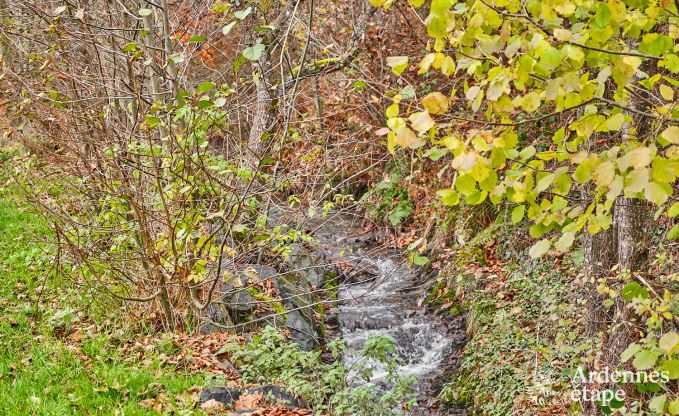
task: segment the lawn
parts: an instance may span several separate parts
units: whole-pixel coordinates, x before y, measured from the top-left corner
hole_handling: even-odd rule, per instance
[[[69,285],[58,285],[60,276],[50,271],[49,254],[35,236],[47,235],[48,230],[40,225],[39,217],[28,210],[18,208],[11,198],[11,187],[0,188],[0,312],[0,415],[81,415],[85,414],[118,415],[143,415],[158,411],[179,414],[200,414],[200,410],[194,410],[196,389],[191,387],[203,384],[203,376],[180,371],[163,360],[166,350],[174,347],[159,342],[138,359],[125,353],[121,346],[135,338],[122,321],[112,317],[91,316],[90,300],[76,297],[75,292],[55,288]]]

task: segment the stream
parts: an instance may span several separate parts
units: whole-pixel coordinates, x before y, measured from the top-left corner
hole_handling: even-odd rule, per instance
[[[420,406],[407,414],[414,415],[460,415],[465,413],[459,408],[439,408],[435,400],[442,385],[445,371],[453,370],[466,338],[463,318],[442,319],[427,311],[421,300],[425,297],[426,280],[417,269],[408,267],[400,251],[385,248],[384,236],[363,232],[358,217],[346,214],[338,214],[319,228],[315,235],[324,247],[330,261],[340,264],[343,278],[339,291],[339,329],[348,349],[344,357],[345,364],[350,367],[363,358],[360,353],[364,343],[373,334],[387,334],[394,338],[399,357],[404,362],[399,368],[399,375],[416,377],[414,388]],[[385,366],[376,366],[369,383],[380,384],[386,376]]]

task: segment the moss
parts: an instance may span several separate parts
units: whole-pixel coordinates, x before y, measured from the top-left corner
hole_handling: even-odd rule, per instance
[[[314,307],[319,316],[319,319],[318,332],[321,339],[325,339],[325,311],[323,305],[320,301],[320,297],[318,297],[318,301]]]
[[[275,313],[283,315],[287,320],[287,315],[286,310],[280,301],[275,299],[272,297],[265,294],[260,291],[255,287],[250,287],[246,290],[256,299],[261,301],[266,302],[271,306]]]
[[[336,270],[330,270],[325,273],[323,281],[323,287],[325,290],[325,297],[330,300],[338,300],[339,283],[338,278],[338,274]]]

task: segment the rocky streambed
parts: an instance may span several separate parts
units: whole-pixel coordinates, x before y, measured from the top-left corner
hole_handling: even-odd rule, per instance
[[[418,397],[419,407],[412,410],[411,415],[464,414],[463,410],[455,407],[440,407],[436,399],[446,372],[453,370],[466,338],[463,319],[442,319],[429,312],[421,301],[425,297],[427,279],[417,270],[407,267],[400,251],[385,247],[384,234],[363,232],[359,218],[350,214],[338,214],[325,221],[315,233],[326,253],[327,260],[340,265],[342,280],[339,290],[339,304],[338,309],[340,334],[347,344],[348,350],[344,358],[345,364],[350,367],[356,362],[363,359],[361,352],[364,343],[374,334],[388,335],[393,338],[402,363],[398,370],[399,375],[416,377],[414,388]],[[386,377],[386,368],[377,366],[369,382],[379,384]]]
[[[350,368],[363,359],[362,350],[365,343],[372,335],[388,335],[393,339],[399,358],[398,375],[414,377],[414,389],[419,403],[418,408],[409,410],[409,415],[464,415],[463,409],[441,406],[437,399],[447,371],[454,371],[458,357],[466,338],[463,318],[443,319],[428,311],[422,301],[426,295],[428,280],[420,270],[410,268],[405,264],[402,251],[388,248],[385,243],[385,234],[377,232],[366,232],[361,225],[361,217],[348,213],[331,213],[325,217],[320,216],[297,223],[296,228],[303,227],[315,237],[317,243],[312,246],[294,245],[287,262],[276,267],[252,265],[246,265],[235,280],[219,289],[220,299],[208,312],[213,320],[251,313],[256,306],[256,295],[236,288],[247,285],[248,275],[254,271],[261,280],[271,281],[281,295],[287,318],[275,317],[269,323],[286,327],[302,349],[309,350],[334,337],[341,337],[348,347],[342,360]],[[387,366],[371,363],[374,370],[368,381],[357,377],[358,383],[370,383],[386,388]],[[321,300],[332,304],[327,311],[321,329],[314,316]],[[282,210],[275,212],[275,223],[295,223],[293,215]],[[333,299],[320,299],[317,289],[327,294],[328,285],[333,286]],[[210,390],[205,389],[205,398],[212,397]]]

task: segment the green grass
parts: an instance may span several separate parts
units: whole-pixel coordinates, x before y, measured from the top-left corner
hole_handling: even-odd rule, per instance
[[[0,415],[146,415],[155,411],[139,404],[146,399],[161,398],[163,413],[173,411],[177,414],[196,414],[186,391],[192,386],[203,384],[203,377],[182,373],[160,361],[161,348],[145,356],[143,362],[122,355],[119,346],[126,340],[134,337],[114,320],[109,320],[109,328],[119,328],[105,331],[87,313],[90,300],[81,298],[53,273],[49,273],[49,261],[42,244],[35,242],[25,225],[30,224],[34,232],[45,234],[48,230],[41,226],[37,215],[17,208],[7,195],[10,190],[0,188]],[[67,337],[75,320],[81,326],[82,339],[76,342]],[[87,326],[100,329],[85,330]]]

